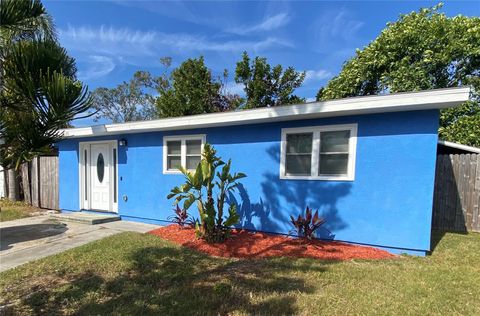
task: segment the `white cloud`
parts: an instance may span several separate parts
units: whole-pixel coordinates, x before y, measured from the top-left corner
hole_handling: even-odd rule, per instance
[[[60,36],[68,37],[79,40],[96,40],[106,42],[117,42],[121,41],[133,44],[142,44],[149,43],[153,40],[155,36],[155,32],[151,32],[133,31],[129,29],[125,28],[121,29],[116,29],[112,27],[108,28],[102,25],[97,29],[86,27],[82,27],[76,28],[69,25],[67,30],[60,30]]]
[[[355,41],[358,36],[358,31],[366,24],[362,21],[358,21],[350,12],[345,9],[341,9],[338,11],[329,11],[319,16],[319,18],[314,22],[312,32],[312,39],[320,52],[330,52],[335,46],[339,46],[339,43],[351,43]]]
[[[285,13],[281,13],[276,15],[268,17],[260,23],[248,26],[246,25],[240,27],[236,27],[226,30],[231,33],[242,35],[254,32],[267,31],[271,31],[271,30],[279,28],[288,24],[290,20],[289,15]]]
[[[120,29],[102,26],[98,28],[86,27],[75,27],[69,26],[66,30],[60,29],[59,32],[61,43],[68,49],[89,52],[95,52],[98,54],[109,54],[119,58],[127,56],[161,56],[170,50],[179,51],[215,51],[220,52],[224,51],[239,52],[251,48],[257,51],[263,50],[277,46],[292,47],[291,43],[274,37],[270,37],[256,41],[230,40],[223,41],[213,40],[201,35],[194,35],[182,33],[165,33],[153,31],[142,31],[125,28]]]
[[[333,37],[339,36],[346,40],[351,39],[355,34],[364,24],[364,22],[354,20],[353,18],[349,16],[348,11],[342,10],[334,17],[333,22],[325,31],[331,33],[329,34]]]
[[[88,65],[85,69],[78,72],[78,76],[80,80],[88,80],[102,77],[107,75],[112,72],[115,68],[115,64],[112,58],[105,56],[96,55],[92,55],[87,57],[87,61]]]
[[[305,82],[312,81],[327,79],[331,77],[332,77],[332,73],[326,70],[322,69],[318,70],[308,70],[306,71]]]
[[[306,98],[306,101],[307,103],[312,102],[316,102],[316,98],[314,97],[310,97]]]

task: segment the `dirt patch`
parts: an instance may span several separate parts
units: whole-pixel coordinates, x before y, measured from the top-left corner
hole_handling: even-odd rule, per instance
[[[177,225],[170,225],[150,231],[149,233],[189,248],[203,252],[213,256],[225,257],[246,258],[278,257],[282,256],[291,257],[303,257],[332,260],[369,259],[381,259],[392,258],[396,256],[386,251],[371,247],[354,245],[340,242],[315,240],[306,242],[306,241],[281,235],[277,235],[258,232],[251,232],[243,230],[234,230],[231,236],[226,242],[217,244],[208,244],[204,240],[196,238],[194,229],[190,228],[182,228]]]

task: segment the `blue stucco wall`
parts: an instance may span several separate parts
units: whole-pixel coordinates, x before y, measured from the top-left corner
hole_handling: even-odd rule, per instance
[[[320,237],[391,248],[397,252],[422,253],[430,249],[430,236],[438,122],[438,111],[431,110],[331,118],[181,131],[143,133],[69,140],[58,142],[59,154],[60,207],[65,210],[79,210],[78,142],[105,139],[127,139],[128,147],[119,147],[119,214],[123,217],[140,220],[166,220],[172,213],[172,201],[165,198],[172,187],[182,183],[182,175],[163,174],[162,152],[163,136],[183,134],[206,134],[207,141],[215,146],[219,155],[226,159],[231,158],[234,171],[244,172],[249,176],[243,180],[238,192],[229,201],[237,204],[242,218],[241,226],[245,228],[286,234],[290,229],[289,214],[296,215],[303,211],[306,205],[318,209],[327,219],[326,230],[322,231]],[[355,181],[329,181],[279,180],[279,169],[281,129],[291,127],[358,123]],[[128,201],[123,201],[122,195],[128,196]],[[192,212],[197,216],[196,210],[192,208]]]

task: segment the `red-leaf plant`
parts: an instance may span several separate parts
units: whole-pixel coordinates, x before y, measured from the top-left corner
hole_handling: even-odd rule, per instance
[[[322,217],[318,217],[318,209],[313,215],[312,209],[307,206],[305,211],[305,215],[300,214],[296,219],[290,214],[291,223],[294,227],[293,231],[297,233],[297,235],[302,237],[310,241],[314,236],[315,231],[323,225],[327,221]]]
[[[171,216],[170,215],[167,219],[177,224],[182,227],[183,227],[187,226],[185,225],[194,226],[195,223],[188,213],[187,210],[180,208],[179,205],[175,205],[177,206],[173,210],[175,214]]]

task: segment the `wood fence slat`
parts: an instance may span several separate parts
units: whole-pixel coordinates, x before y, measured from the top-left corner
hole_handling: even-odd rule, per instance
[[[450,155],[442,155],[442,169],[441,167],[442,172],[441,179],[439,184],[443,189],[443,194],[440,198],[440,202],[441,204],[439,208],[440,212],[441,220],[441,224],[440,229],[444,229],[450,225],[447,218],[448,214],[446,211],[448,207],[449,200],[448,200],[450,189],[451,191],[451,186],[449,182],[450,176],[453,173],[451,161]]]
[[[435,229],[455,231],[480,231],[480,155],[476,154],[456,154],[452,155],[439,155],[437,159],[434,195],[432,227]]]
[[[29,171],[29,164],[28,162],[21,164],[21,170],[20,168],[22,182],[22,186],[24,195],[24,200],[25,202],[30,204],[32,203],[31,196],[31,189]]]
[[[475,155],[468,155],[466,163],[466,174],[467,180],[466,178],[465,197],[465,207],[466,217],[465,215],[466,221],[467,231],[472,231],[474,226],[473,227],[474,222],[473,215],[473,191],[474,181],[476,169],[476,164],[474,160]]]
[[[30,171],[31,179],[31,192],[32,205],[36,207],[40,207],[39,202],[39,191],[38,166],[38,158],[36,157],[32,159],[31,166],[31,173]]]
[[[23,185],[25,201],[36,207],[52,209],[59,209],[58,166],[58,156],[40,156],[34,158],[30,163],[26,163],[21,166],[22,184]]]
[[[474,231],[480,232],[480,154],[476,154],[476,174],[473,187],[474,187],[473,194],[473,217],[475,221]]]

